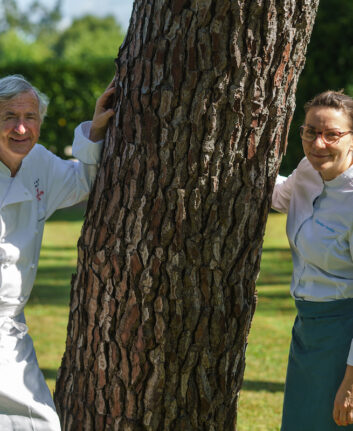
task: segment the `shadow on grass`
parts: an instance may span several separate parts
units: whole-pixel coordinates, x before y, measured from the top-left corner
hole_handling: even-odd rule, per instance
[[[55,245],[43,244],[41,250],[47,250],[50,252],[54,251],[55,252],[67,251],[74,252],[76,251],[76,245],[68,246],[63,246]],[[41,259],[43,258],[41,255]]]
[[[84,216],[85,212],[86,204],[85,202],[82,203],[77,205],[73,207],[61,209],[57,210],[48,220],[47,222],[56,221],[83,221]]]
[[[284,283],[285,287],[277,287],[269,292],[265,286],[262,290],[261,285],[257,285],[258,298],[257,309],[259,312],[272,315],[276,315],[277,313],[293,315],[295,312],[295,305],[293,300],[290,294],[290,280],[288,280],[288,283]],[[272,286],[277,284],[275,283],[269,283]]]
[[[69,276],[69,282],[71,279],[71,275],[76,269],[76,260],[74,265],[60,265],[47,265],[44,267],[39,267],[38,270],[37,280],[36,285],[41,280],[50,279],[55,282],[58,281],[63,281],[68,279]]]
[[[260,290],[262,289],[258,289],[258,292],[259,298],[263,299],[274,300],[278,299],[279,300],[284,300],[291,299],[289,289],[289,285],[287,290],[282,289],[275,292],[274,291],[268,292],[264,292]]]
[[[71,280],[71,276],[69,277],[65,277],[64,282],[60,281],[60,282],[55,278],[56,284],[49,286],[45,283],[42,284],[36,283],[35,284],[30,297],[29,303],[35,305],[41,304],[42,305],[65,306],[69,305],[70,298]],[[51,275],[54,277],[56,275]]]
[[[274,248],[268,249],[264,249],[260,267],[260,275],[257,281],[257,286],[272,285],[286,285],[290,284],[291,277],[292,273],[292,265],[291,254],[289,250],[285,248]]]
[[[45,263],[45,267],[42,268],[43,271],[47,267],[47,263],[45,262],[51,261],[51,262],[54,261],[58,263],[57,268],[58,269],[62,269],[62,262],[64,262],[64,265],[67,265],[68,258],[66,256],[62,256],[54,254],[52,255],[47,255],[40,258],[40,264],[44,264]],[[76,258],[75,260],[75,265],[76,263]]]
[[[56,380],[57,372],[59,370],[53,369],[40,368],[46,380],[47,379],[51,379]]]
[[[257,392],[260,391],[264,391],[272,393],[279,392],[284,392],[284,383],[274,382],[258,381],[248,380],[244,380],[244,382],[242,388],[244,390]]]
[[[271,276],[261,277],[261,275],[259,279],[256,283],[257,286],[266,286],[273,285],[271,286],[280,285],[288,285],[289,287],[291,280],[291,273],[288,274],[288,275],[281,277],[275,275]]]
[[[290,258],[291,254],[289,247],[267,247],[263,249],[263,252],[264,254],[269,253],[283,253],[286,257],[288,254]]]

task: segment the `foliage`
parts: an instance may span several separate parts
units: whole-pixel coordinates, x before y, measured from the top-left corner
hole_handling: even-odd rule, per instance
[[[61,4],[62,0],[58,0],[52,9],[48,8],[38,1],[32,1],[29,10],[21,11],[14,0],[0,0],[0,5],[4,12],[0,20],[0,65],[6,65],[10,63],[22,61],[32,62],[45,61],[57,61],[58,57],[62,61],[77,63],[112,58],[116,57],[118,49],[124,38],[124,32],[113,16],[103,18],[87,15],[73,21],[68,28],[60,30],[59,25],[62,17],[61,12]]]
[[[55,90],[50,88],[49,81],[38,77],[39,81],[44,81],[46,91],[57,104],[64,101],[71,105],[70,100],[74,101],[79,90],[73,88],[73,82],[79,83],[74,76],[65,84],[59,75],[67,76],[68,69],[76,71],[72,74],[83,76],[86,72],[92,76],[92,70],[110,69],[107,64],[113,60],[123,39],[123,31],[112,17],[100,18],[88,16],[75,20],[69,28],[59,31],[62,0],[57,0],[52,10],[37,0],[32,2],[28,9],[21,11],[14,0],[0,0],[0,8],[3,12],[0,16],[0,74],[5,75],[7,70],[14,70],[18,73],[24,73],[30,80],[33,75],[30,70],[43,70],[50,69],[49,78],[54,78],[54,66],[60,57],[57,75],[52,86],[57,89],[62,88],[66,95],[61,97]],[[344,89],[349,94],[353,95],[353,47],[349,42],[353,37],[353,2],[349,0],[334,2],[330,0],[321,0],[311,40],[308,48],[306,65],[300,78],[296,95],[297,99],[297,108],[292,122],[287,153],[282,162],[281,173],[287,175],[296,167],[303,154],[297,128],[304,122],[303,104],[316,94],[327,89]],[[48,120],[44,125],[42,137],[48,146],[55,146],[54,136],[63,136],[67,143],[77,117],[71,110],[70,114],[75,120],[70,122],[65,114],[67,106],[55,107],[51,104]],[[85,112],[79,108],[78,114],[85,114],[79,120],[90,117],[94,105],[92,96]],[[63,126],[53,126],[60,118],[64,118],[70,129],[67,134]],[[90,65],[84,65],[85,70],[79,73],[78,66],[63,65],[68,62],[84,64],[89,61]],[[102,75],[101,83],[108,82],[114,71],[112,65],[110,71]],[[25,65],[26,62],[43,62],[46,61],[56,62],[50,66],[44,65]],[[91,90],[85,86],[85,94],[81,97],[85,104]],[[105,65],[91,65],[94,59]],[[61,114],[56,120],[51,118],[57,112]],[[97,87],[95,83],[92,93],[97,94]],[[68,95],[69,89],[74,96]],[[59,81],[59,88],[54,82]],[[100,82],[99,77],[93,81]],[[49,132],[49,128],[55,132]]]
[[[293,120],[289,137],[289,146],[281,167],[281,173],[287,174],[294,170],[303,155],[298,130],[304,119],[303,105],[317,94],[328,89],[337,90],[344,89],[347,94],[353,95],[353,47],[350,42],[353,38],[353,2],[349,0],[341,0],[337,2],[330,0],[321,0],[307,55],[306,65],[299,81],[296,95],[297,101],[297,108]]]
[[[31,63],[16,63],[5,66],[0,66],[0,77],[15,73],[24,75],[29,81],[49,97],[51,101],[49,105],[48,114],[42,126],[40,142],[63,158],[65,146],[71,145],[74,128],[81,122],[92,118],[96,99],[109,83],[114,75],[114,64],[113,59],[103,61],[92,63],[87,62],[84,66],[61,62]]]
[[[0,33],[4,33],[10,30],[15,30],[28,37],[35,39],[46,36],[51,33],[57,31],[59,23],[62,19],[61,8],[62,0],[57,0],[52,9],[46,6],[38,0],[34,0],[29,4],[25,10],[21,10],[15,0],[0,0],[0,9],[2,12],[0,15]]]
[[[43,123],[40,142],[64,158],[64,149],[71,144],[74,128],[82,121],[92,119],[96,99],[115,75],[114,60],[124,36],[122,29],[112,16],[102,18],[87,16],[74,20],[68,28],[59,31],[59,23],[61,19],[61,0],[57,0],[52,10],[38,1],[32,1],[29,10],[20,10],[15,0],[0,0],[3,15],[0,21],[0,76],[11,74],[21,74],[40,90],[49,96],[51,101],[47,117]]]
[[[73,62],[85,62],[109,57],[114,58],[117,54],[117,48],[123,41],[123,32],[121,27],[115,20],[114,16],[108,16],[104,18],[100,18],[89,15],[84,16],[84,17],[74,20],[71,26],[61,33],[56,43],[54,44],[53,49],[57,57],[64,58],[68,61]]]
[[[62,18],[61,11],[61,6],[62,0],[57,0],[52,8],[47,7],[37,0],[31,2],[26,9],[20,9],[15,0],[0,0],[0,41],[0,65],[4,65],[16,62],[38,62],[53,58],[55,55],[51,47],[56,41],[59,34],[59,24]]]
[[[39,62],[44,60],[51,56],[51,52],[48,46],[39,41],[35,42],[26,41],[16,30],[10,28],[10,30],[0,35],[0,65],[9,64],[19,62]]]

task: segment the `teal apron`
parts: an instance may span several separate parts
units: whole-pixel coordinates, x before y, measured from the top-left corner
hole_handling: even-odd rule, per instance
[[[353,425],[342,427],[335,424],[332,415],[335,396],[345,374],[346,363],[353,335],[353,299],[345,299],[326,302],[295,301],[298,313],[293,327],[285,389],[282,424],[281,431],[332,431],[353,430]]]

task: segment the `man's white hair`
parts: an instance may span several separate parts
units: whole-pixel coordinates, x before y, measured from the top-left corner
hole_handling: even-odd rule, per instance
[[[0,103],[8,100],[22,93],[33,91],[38,99],[39,105],[39,114],[42,122],[47,112],[47,108],[49,103],[49,98],[45,94],[41,92],[35,87],[28,82],[22,75],[17,74],[15,75],[10,75],[0,79]]]

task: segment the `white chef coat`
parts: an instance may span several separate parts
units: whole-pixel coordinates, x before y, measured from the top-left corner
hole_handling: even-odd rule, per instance
[[[13,431],[60,431],[60,425],[50,393],[38,365],[31,338],[27,333],[23,311],[31,292],[36,274],[45,220],[57,209],[74,205],[87,197],[95,178],[102,147],[102,141],[95,143],[88,139],[90,122],[85,122],[76,128],[72,154],[80,161],[64,161],[53,154],[37,143],[23,160],[20,168],[15,177],[11,177],[10,170],[0,161],[0,430]]]
[[[274,209],[288,214],[287,221],[287,234],[292,253],[293,267],[291,286],[291,294],[296,300],[318,301],[322,302],[349,298],[353,298],[353,166],[331,181],[323,181],[319,173],[313,167],[305,157],[299,164],[296,170],[287,178],[278,176],[272,199],[272,205]],[[353,341],[346,363],[353,366]]]

